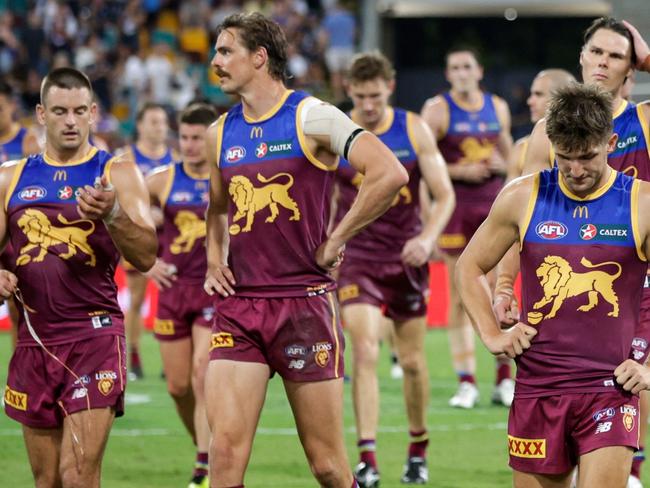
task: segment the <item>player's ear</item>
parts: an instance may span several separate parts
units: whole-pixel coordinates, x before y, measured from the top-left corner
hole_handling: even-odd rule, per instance
[[[268,60],[268,54],[266,48],[261,46],[253,53],[253,64],[256,69],[260,69]]]
[[[39,124],[44,126],[45,124],[45,107],[41,104],[40,103],[36,105],[35,113],[36,111],[36,117]]]
[[[607,143],[607,150],[608,154],[614,152],[616,149],[616,144],[618,139],[618,135],[617,133],[613,133],[610,137]]]
[[[97,104],[93,102],[90,107],[90,116],[89,121],[90,125],[94,124],[97,119],[97,115],[98,109]]]

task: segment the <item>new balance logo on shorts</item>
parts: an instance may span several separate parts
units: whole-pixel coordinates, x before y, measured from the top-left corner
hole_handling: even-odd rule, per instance
[[[530,439],[520,438],[508,435],[509,452],[511,456],[526,458],[531,458],[542,459],[546,458],[546,439]]]
[[[95,316],[91,318],[91,323],[92,321],[93,328],[97,329],[112,326],[112,320],[110,315],[98,315],[100,316]]]
[[[612,422],[607,421],[609,422],[602,422],[597,425],[595,434],[605,433],[610,431],[612,426]]]

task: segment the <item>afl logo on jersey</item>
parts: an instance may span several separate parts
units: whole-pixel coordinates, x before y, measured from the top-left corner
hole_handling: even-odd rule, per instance
[[[25,188],[20,192],[18,196],[20,200],[27,201],[34,201],[42,199],[46,196],[47,192],[44,187],[38,186],[30,186]]]
[[[229,163],[234,163],[239,161],[244,158],[246,154],[246,149],[241,146],[236,146],[229,148],[226,152],[226,161]]]
[[[580,238],[583,240],[590,240],[597,236],[597,229],[595,225],[591,224],[584,224],[580,229]]]
[[[536,228],[536,233],[540,238],[548,240],[553,240],[560,239],[566,236],[568,231],[567,227],[562,223],[555,221],[545,221],[538,224]]]

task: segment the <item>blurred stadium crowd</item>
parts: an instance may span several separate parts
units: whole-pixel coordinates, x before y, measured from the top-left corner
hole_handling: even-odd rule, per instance
[[[73,66],[85,72],[92,81],[102,115],[94,130],[113,149],[130,140],[134,131],[136,108],[145,101],[161,103],[172,113],[185,107],[190,100],[203,99],[225,109],[231,103],[219,88],[216,76],[208,67],[215,41],[215,27],[228,15],[237,11],[261,11],[284,27],[290,46],[289,56],[290,86],[306,90],[323,99],[339,101],[343,98],[341,73],[354,51],[357,28],[353,2],[330,0],[98,0],[85,1],[36,0],[1,0],[0,5],[0,75],[14,87],[19,105],[19,117],[24,125],[33,125],[34,106],[38,103],[41,79],[51,68]]]

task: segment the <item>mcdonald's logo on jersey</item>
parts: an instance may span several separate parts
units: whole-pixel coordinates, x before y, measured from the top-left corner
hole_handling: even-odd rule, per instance
[[[263,128],[259,126],[255,126],[251,128],[250,135],[250,139],[261,138],[263,137]]]
[[[64,170],[57,170],[54,175],[53,177],[53,181],[67,181],[67,172]]]
[[[573,218],[589,218],[589,212],[588,207],[581,205],[574,207],[573,216]]]

